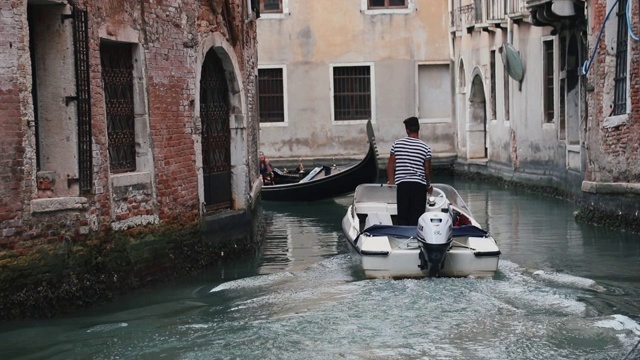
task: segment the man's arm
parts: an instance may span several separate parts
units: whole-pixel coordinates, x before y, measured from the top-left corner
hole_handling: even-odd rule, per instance
[[[425,174],[427,178],[427,181],[430,185],[428,189],[428,194],[431,194],[432,192],[431,180],[432,178],[432,169],[431,160],[430,158],[425,160],[424,165]]]
[[[387,171],[387,174],[388,184],[394,184],[395,164],[396,160],[394,154],[391,154],[389,158],[386,171]]]

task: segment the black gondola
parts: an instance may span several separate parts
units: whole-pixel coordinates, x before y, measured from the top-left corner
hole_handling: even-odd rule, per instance
[[[375,135],[370,120],[366,125],[369,146],[368,151],[364,159],[358,163],[341,169],[330,166],[318,166],[301,180],[294,183],[263,186],[261,192],[262,199],[266,201],[316,201],[331,198],[353,192],[357,186],[363,183],[376,183],[379,171],[377,155],[377,148],[375,140]]]

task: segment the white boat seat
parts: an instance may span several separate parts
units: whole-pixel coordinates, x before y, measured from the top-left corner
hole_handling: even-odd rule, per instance
[[[393,225],[391,217],[391,215],[387,213],[379,213],[375,212],[377,213],[369,213],[365,221],[365,229],[373,225]]]

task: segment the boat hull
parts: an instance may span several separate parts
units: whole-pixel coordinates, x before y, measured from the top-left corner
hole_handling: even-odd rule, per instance
[[[366,278],[423,278],[429,276],[428,271],[420,268],[420,249],[417,239],[411,235],[417,232],[410,227],[403,227],[409,230],[409,234],[399,231],[381,232],[375,227],[391,228],[395,229],[402,228],[392,224],[391,216],[395,214],[395,193],[389,185],[362,185],[356,191],[353,204],[348,209],[342,220],[342,228],[354,262],[363,271]],[[493,277],[498,269],[500,251],[494,239],[485,231],[479,228],[475,220],[471,220],[473,224],[455,227],[453,240],[444,260],[444,264],[439,274],[442,277],[473,277],[480,278]],[[359,190],[363,186],[368,186],[367,190],[361,193],[371,196],[371,199],[358,199]],[[476,228],[479,232],[469,234],[460,231],[469,226]]]

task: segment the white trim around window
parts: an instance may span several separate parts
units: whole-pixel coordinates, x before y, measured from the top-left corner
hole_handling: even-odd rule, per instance
[[[287,65],[259,65],[257,70],[264,69],[282,69],[283,94],[284,120],[283,122],[260,122],[260,127],[284,127],[288,126],[288,92],[287,69]],[[257,101],[260,101],[258,93]],[[260,114],[258,112],[258,120]],[[256,89],[258,85],[256,82]]]
[[[371,122],[375,124],[376,122],[376,105],[375,101],[376,97],[375,88],[376,90],[375,73],[375,69],[374,62],[360,62],[358,63],[340,63],[330,64],[329,69],[329,73],[330,87],[329,91],[330,99],[330,109],[331,121],[333,125],[341,125],[364,124],[370,119],[346,120],[336,120],[335,117],[334,90],[334,73],[333,71],[334,67],[348,67],[369,66],[370,70],[370,95],[371,117]]]
[[[416,11],[416,7],[415,0],[407,0],[407,8],[381,9],[368,9],[368,0],[361,0],[361,12],[366,15],[389,14],[408,14]]]

